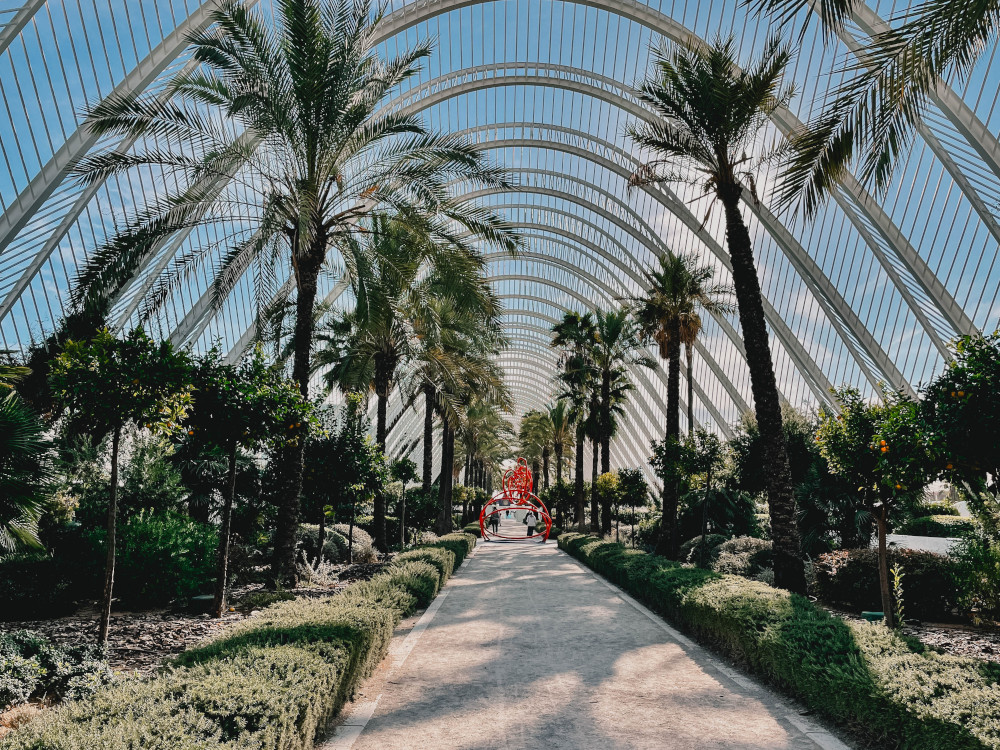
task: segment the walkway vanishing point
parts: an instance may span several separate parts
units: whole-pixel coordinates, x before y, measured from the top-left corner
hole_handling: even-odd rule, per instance
[[[846,746],[799,713],[798,708],[730,668],[550,543],[481,543],[424,614],[403,625],[395,637],[388,657],[352,704],[345,706],[343,720],[320,750],[796,750],[848,750]]]

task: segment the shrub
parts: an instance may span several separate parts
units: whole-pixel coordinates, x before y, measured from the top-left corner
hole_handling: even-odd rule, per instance
[[[679,550],[679,560],[705,566],[710,566],[717,556],[718,546],[728,539],[723,534],[708,534],[705,539],[705,544],[703,549],[701,535],[692,538],[681,544]]]
[[[978,750],[1000,747],[1000,668],[974,660],[916,649],[881,625],[843,622],[802,597],[743,578],[697,569],[580,534],[564,534],[559,546],[624,588],[687,631],[772,681],[818,712],[845,725],[871,743],[911,750]]]
[[[353,529],[353,554],[354,562],[376,562],[379,557],[374,547],[371,535],[357,524]],[[342,553],[342,561],[348,561],[348,550],[347,543],[352,537],[350,524],[335,524],[330,528],[341,536],[344,541],[344,545]]]
[[[481,536],[481,531],[479,523],[478,522],[467,524],[463,529],[461,533],[470,534],[478,538],[482,537]]]
[[[112,676],[102,649],[95,645],[60,646],[53,643],[41,634],[25,630],[0,633],[0,710],[35,699],[76,699],[89,697],[100,687],[110,682]]]
[[[266,590],[247,593],[239,598],[233,605],[237,610],[246,613],[254,610],[263,609],[279,602],[294,600],[296,595],[286,591],[269,591]]]
[[[212,526],[198,523],[183,515],[176,513],[153,514],[141,512],[119,528],[118,560],[116,566],[115,594],[123,603],[133,606],[161,605],[177,599],[183,600],[209,590],[214,580],[218,540],[218,531]],[[100,548],[105,547],[106,532],[102,529],[94,532],[94,538],[99,541]]]
[[[124,680],[97,691],[90,700],[70,703],[47,712],[0,741],[1,750],[75,750],[97,746],[105,750],[134,750],[139,747],[193,750],[208,747],[225,750],[308,750],[363,677],[368,677],[387,652],[395,626],[419,604],[427,605],[442,583],[442,570],[420,558],[395,562],[369,580],[354,584],[337,596],[321,599],[295,599],[278,603],[237,624],[212,641],[183,653],[167,671],[147,681]],[[450,553],[438,548],[428,556],[438,562],[450,561]],[[474,544],[474,538],[464,537],[463,545]]]
[[[889,549],[889,566],[899,564],[905,575],[903,583],[905,611],[908,616],[920,619],[939,619],[949,616],[957,604],[956,565],[948,557],[929,552]],[[877,552],[872,549],[838,550],[821,555],[814,566],[816,594],[823,601],[861,611],[866,610],[881,611],[881,600],[877,567]]]
[[[420,548],[401,553],[394,558],[393,567],[397,566],[409,561],[420,561],[429,563],[436,568],[442,585],[452,574],[456,560],[456,555],[441,545],[430,548]]]
[[[0,620],[21,620],[51,618],[68,614],[75,609],[70,581],[65,568],[59,561],[47,555],[34,553],[26,553],[0,559],[0,601],[3,605],[0,609]]]
[[[451,551],[455,556],[455,567],[459,567],[464,560],[474,549],[476,544],[476,537],[469,534],[459,533],[451,533],[443,536],[425,546],[430,547],[440,547]]]
[[[711,567],[715,572],[742,576],[748,578],[754,578],[762,575],[773,567],[772,556],[772,545],[770,541],[749,537],[739,537],[721,543],[716,549],[716,558]]]
[[[978,526],[974,519],[961,517],[953,515],[933,515],[914,519],[898,528],[897,533],[920,536],[954,538],[966,536],[976,533]]]
[[[323,548],[323,558],[332,562],[346,562],[347,558],[348,542],[346,533],[342,533],[334,528],[326,527]],[[318,551],[319,531],[319,524],[300,524],[296,536],[300,549],[311,560],[316,560]],[[356,535],[356,541],[360,535]]]
[[[972,616],[973,621],[991,620],[996,621],[1000,616],[1000,548],[995,541],[982,536],[968,537],[960,543],[952,551],[960,607]]]
[[[921,504],[918,509],[922,515],[931,516],[960,516],[959,510],[951,500],[946,499],[935,501],[927,501]]]

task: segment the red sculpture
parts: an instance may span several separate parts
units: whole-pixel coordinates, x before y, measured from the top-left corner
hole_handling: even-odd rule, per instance
[[[540,539],[543,543],[548,539],[552,525],[552,519],[544,504],[537,496],[532,493],[533,485],[532,475],[525,458],[518,458],[516,466],[506,471],[503,478],[502,490],[494,495],[481,512],[479,520],[482,540],[502,539],[507,540],[529,540]],[[536,515],[537,519],[544,523],[544,530],[535,535],[512,536],[488,531],[489,519],[495,515],[516,510],[523,510]]]

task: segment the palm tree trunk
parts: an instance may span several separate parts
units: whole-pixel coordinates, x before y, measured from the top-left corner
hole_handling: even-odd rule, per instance
[[[221,618],[225,610],[232,514],[235,490],[238,445],[234,442],[229,451],[227,475],[223,491],[223,498],[224,502],[221,521],[214,607],[215,618]],[[322,536],[319,541],[319,548],[322,555]]]
[[[284,451],[283,460],[286,484],[277,518],[272,565],[272,579],[275,584],[293,588],[297,582],[295,559],[296,537],[300,513],[300,500],[303,477],[305,435],[300,433],[296,441]],[[297,288],[295,329],[293,336],[293,359],[292,378],[298,385],[302,398],[308,400],[311,350],[314,331],[314,311],[319,270],[325,257],[325,239],[318,251],[300,259],[296,267],[296,284]]]
[[[102,646],[107,645],[109,632],[116,558],[116,539],[119,469],[119,455],[121,431],[121,426],[116,426],[112,434],[111,479],[107,521],[107,549],[105,575],[98,639],[98,644]]]
[[[676,560],[679,548],[677,523],[678,501],[678,491],[676,467],[666,467],[664,479],[663,498],[663,511],[660,537],[657,542],[656,553]],[[679,444],[680,436],[679,407],[680,347],[677,342],[679,334],[679,321],[674,320],[670,330],[671,347],[668,354],[668,381],[666,434],[665,439],[669,445]]]
[[[438,535],[443,535],[451,532],[453,523],[452,516],[452,497],[451,486],[453,474],[453,468],[454,432],[449,425],[446,419],[442,418],[442,453],[439,494],[440,506],[439,515],[435,530]]]
[[[542,474],[542,482],[540,483],[546,491],[549,487],[549,468],[550,450],[548,446],[543,449],[542,458],[543,465]]]
[[[387,551],[386,524],[386,502],[384,494],[380,488],[375,491],[373,503],[373,541],[375,548],[383,552]],[[384,457],[386,448],[387,434],[386,420],[387,416],[388,386],[388,377],[382,378],[377,375],[377,420],[376,437],[378,446]]]
[[[781,411],[763,308],[762,295],[754,261],[751,241],[739,207],[741,187],[733,186],[726,190],[720,190],[720,197],[725,208],[728,247],[732,263],[732,270],[758,425],[763,445],[763,456],[773,544],[775,585],[796,593],[805,594],[806,583],[796,518],[796,507],[782,423]]]
[[[599,513],[600,514],[597,491],[598,466],[600,449],[600,443],[596,437],[592,441],[592,468],[591,499],[590,528],[592,532],[599,534],[601,530]]]
[[[423,444],[423,467],[422,488],[424,493],[429,493],[432,482],[433,467],[432,463],[433,447],[433,423],[435,390],[432,385],[427,384],[423,386],[425,406]]]
[[[576,511],[576,521],[580,533],[586,533],[585,510],[584,477],[584,452],[585,434],[582,422],[577,426],[576,435],[575,458],[575,482],[574,495]]]
[[[610,371],[605,371],[602,376],[600,413],[601,457],[601,474],[610,472],[610,443],[612,431],[611,404],[611,375]],[[609,526],[607,533],[611,532]]]
[[[556,484],[560,485],[562,482],[563,454],[563,444],[557,441],[554,445],[554,451],[556,458],[556,465],[555,469],[556,479]]]
[[[531,468],[532,474],[532,480],[533,489],[537,489],[540,483],[539,479],[540,477],[540,465],[539,460],[536,458],[532,460]]]
[[[693,400],[694,396],[693,381],[693,348],[692,344],[686,344],[687,386],[687,407],[688,435],[693,437],[694,431]]]
[[[563,528],[565,520],[564,517],[564,493],[562,487],[562,476],[563,444],[557,441],[554,445],[554,450],[556,458],[556,490],[557,494],[556,503],[556,522],[558,527]]]

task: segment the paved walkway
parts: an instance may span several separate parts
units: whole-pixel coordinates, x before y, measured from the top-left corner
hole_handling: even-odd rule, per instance
[[[843,745],[798,714],[796,709],[727,667],[550,543],[483,543],[405,637],[397,637],[386,663],[365,688],[323,750],[433,750],[638,749],[845,750]]]

